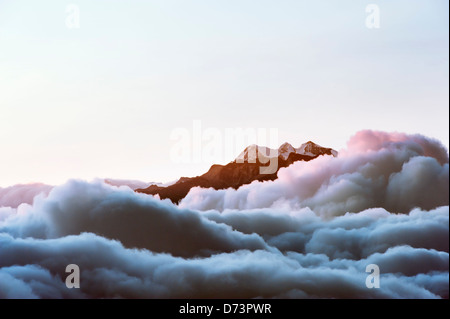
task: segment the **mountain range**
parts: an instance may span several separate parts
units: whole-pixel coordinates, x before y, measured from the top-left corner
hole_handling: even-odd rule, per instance
[[[256,180],[260,181],[275,180],[279,169],[288,166],[297,161],[309,161],[321,156],[332,156],[336,157],[338,153],[331,148],[326,148],[309,141],[295,149],[291,144],[287,143],[282,144],[278,149],[272,149],[264,146],[252,145],[248,146],[244,151],[240,153],[236,159],[225,165],[213,164],[205,174],[194,177],[182,177],[175,183],[169,186],[151,185],[146,188],[139,188],[134,191],[152,195],[157,195],[162,199],[168,198],[174,203],[179,203],[188,193],[192,187],[213,188],[217,190],[221,189],[232,188],[236,189],[243,185],[248,184]],[[260,166],[267,166],[271,157],[278,157],[278,165],[275,173],[269,174],[260,174]]]

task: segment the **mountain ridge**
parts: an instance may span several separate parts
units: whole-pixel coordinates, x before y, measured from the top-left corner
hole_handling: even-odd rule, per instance
[[[272,149],[254,144],[247,147],[232,161],[225,165],[213,164],[207,172],[199,176],[193,177],[182,177],[175,183],[167,187],[163,187],[156,185],[151,185],[146,188],[136,189],[135,192],[153,195],[157,195],[162,199],[170,199],[173,203],[178,204],[188,193],[190,189],[194,187],[213,188],[217,190],[221,189],[232,188],[236,189],[243,185],[249,184],[255,180],[262,181],[275,180],[279,169],[288,166],[297,161],[309,161],[321,156],[327,155],[337,157],[337,152],[331,148],[326,148],[309,141],[296,148],[288,143],[284,143],[277,149]],[[278,157],[278,166],[275,172],[271,174],[260,174],[260,166],[267,166],[269,158]]]

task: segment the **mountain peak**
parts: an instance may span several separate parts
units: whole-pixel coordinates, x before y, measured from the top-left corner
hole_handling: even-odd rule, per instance
[[[278,156],[278,152],[275,150],[264,146],[260,146],[255,144],[251,144],[244,149],[235,160],[235,161],[239,162],[243,162],[256,163],[256,159],[262,157],[271,157],[275,156],[276,157]]]
[[[330,155],[336,157],[338,153],[334,150],[330,148],[326,148],[319,145],[311,141],[309,141],[299,146],[301,147],[297,148],[297,153],[300,154],[309,156]]]
[[[286,142],[285,142],[279,147],[282,148],[288,146],[292,146],[290,143]]]
[[[291,153],[295,152],[295,148],[290,144],[286,142],[279,147],[278,152],[278,156],[280,156],[285,160],[288,158]]]
[[[254,144],[247,146],[243,152],[233,161],[225,165],[219,165],[215,164],[210,167],[209,171],[200,176],[189,178],[181,178],[178,182],[166,187],[161,187],[153,185],[145,189],[136,189],[137,192],[160,196],[161,199],[167,198],[171,199],[174,203],[179,203],[188,193],[192,187],[196,187],[220,189],[226,189],[231,187],[235,189],[255,181],[265,181],[276,180],[278,177],[277,173],[280,168],[287,167],[297,161],[310,161],[322,155],[328,155],[337,156],[337,152],[330,148],[324,148],[310,141],[306,142],[297,149],[287,142],[282,144],[278,149],[274,149]],[[265,161],[260,161],[261,157],[271,158],[278,157],[278,165],[275,173],[268,174],[261,174],[259,164],[267,162]]]
[[[256,163],[257,158],[264,157],[280,157],[286,161],[291,153],[295,153],[301,155],[312,157],[316,157],[322,155],[331,155],[336,157],[338,152],[330,148],[326,148],[319,145],[309,140],[298,148],[294,148],[290,143],[286,142],[281,145],[278,149],[272,149],[268,147],[261,146],[254,144],[247,146],[239,155],[235,160],[237,162],[245,162]]]

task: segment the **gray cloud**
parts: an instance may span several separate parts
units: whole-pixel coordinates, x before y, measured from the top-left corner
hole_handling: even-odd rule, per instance
[[[262,297],[325,298],[434,298],[448,297],[448,220],[448,206],[429,211],[415,210],[406,215],[392,214],[383,209],[374,209],[325,220],[308,209],[289,212],[271,209],[245,211],[199,212],[179,209],[168,201],[162,202],[152,197],[98,183],[88,183],[73,181],[52,191],[48,197],[37,202],[27,211],[17,215],[11,215],[0,223],[0,277],[2,281],[0,297],[79,298],[105,297],[142,298]],[[70,290],[64,286],[65,266],[72,263],[79,265],[82,271],[82,289]],[[372,263],[379,264],[382,273],[380,289],[366,289],[365,284],[365,267]],[[148,229],[147,235],[157,244],[149,244],[147,238],[137,241],[143,229]],[[136,242],[128,242],[134,232]],[[131,213],[126,218],[121,211]],[[197,233],[201,235],[200,240],[196,240]],[[103,225],[97,226],[97,218]],[[147,248],[140,250],[129,247]],[[165,231],[155,231],[159,227]],[[55,214],[64,218],[55,218]]]
[[[348,214],[326,221],[316,215],[308,209],[288,213],[276,210],[228,211],[220,213],[216,211],[203,212],[204,216],[214,221],[232,226],[236,230],[247,234],[256,233],[265,239],[267,243],[282,251],[293,251],[301,253],[317,253],[324,254],[331,258],[361,259],[377,252],[385,252],[388,248],[406,245],[417,248],[433,249],[449,253],[448,232],[448,206],[435,209],[430,212],[416,209],[407,215],[392,214],[381,208],[371,209],[355,214]]]
[[[127,187],[115,187],[100,181],[90,182],[72,181],[52,189],[47,196],[37,196],[31,204],[0,208],[0,298],[258,298],[449,298],[449,220],[448,191],[448,159],[437,142],[418,136],[408,137],[401,134],[388,135],[378,132],[363,132],[351,141],[347,149],[336,159],[324,157],[280,171],[280,179],[274,182],[254,183],[235,191],[195,190],[181,207],[144,194],[137,194]],[[65,285],[65,266],[75,263],[81,268],[81,289],[68,289]],[[380,289],[368,289],[365,285],[368,264],[378,264],[381,272]]]
[[[180,207],[202,210],[250,209],[266,207],[294,209],[309,207],[316,213],[324,217],[339,216],[349,212],[357,212],[374,207],[382,207],[391,212],[406,213],[416,207],[430,209],[449,204],[449,163],[447,151],[440,142],[418,135],[364,131],[355,135],[349,142],[346,149],[340,151],[338,157],[321,157],[309,162],[297,162],[287,168],[280,169],[277,180],[273,182],[255,182],[237,189],[216,190],[212,189],[193,188],[180,204]]]
[[[202,218],[198,213],[188,210],[180,210],[168,201],[162,202],[147,195],[137,194],[128,188],[117,188],[97,181],[92,183],[77,181],[71,181],[66,184],[52,190],[47,198],[39,200],[23,214],[11,215],[4,223],[4,227],[0,222],[0,232],[5,231],[16,236],[40,238],[55,238],[71,235],[77,235],[83,232],[92,232],[111,239],[118,239],[127,247],[145,248],[157,252],[168,252],[175,255],[191,257],[197,255],[203,255],[215,252],[227,252],[239,249],[262,249],[267,246],[260,236],[249,234],[244,234],[232,231],[229,226],[221,224]]]
[[[155,254],[145,250],[125,249],[120,243],[91,234],[84,234],[50,240],[14,239],[7,235],[0,235],[1,259],[0,277],[2,281],[0,295],[12,297],[71,297],[174,298],[229,298],[284,297],[307,298],[325,297],[342,298],[435,298],[448,296],[448,253],[402,246],[391,249],[382,254],[377,253],[361,260],[331,259],[322,254],[302,254],[291,252],[285,254],[260,250],[254,251],[242,250],[231,253],[217,254],[203,259],[185,259],[165,254]],[[70,290],[65,287],[63,270],[68,263],[77,263],[81,270],[81,290]],[[382,272],[380,289],[367,289],[365,285],[365,266],[372,263],[378,263]]]

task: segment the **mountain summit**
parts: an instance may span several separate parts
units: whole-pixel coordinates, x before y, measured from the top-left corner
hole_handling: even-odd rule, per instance
[[[309,161],[321,156],[337,156],[337,152],[330,148],[326,148],[309,141],[298,148],[294,148],[291,144],[287,143],[282,144],[278,149],[273,149],[266,147],[253,144],[247,147],[238,156],[235,160],[225,165],[212,165],[208,172],[200,176],[190,178],[186,177],[180,178],[176,183],[166,187],[156,185],[152,185],[144,189],[136,189],[136,192],[157,195],[162,199],[168,198],[175,203],[179,203],[188,193],[192,187],[198,187],[220,189],[232,188],[236,189],[243,185],[248,184],[256,180],[261,181],[276,180],[278,170],[282,167],[286,167],[297,161]],[[271,174],[260,174],[260,167],[267,164],[267,158],[272,158],[278,156],[278,166],[276,172]]]
[[[336,157],[338,153],[334,150],[330,148],[326,148],[319,145],[311,141],[308,141],[300,146],[299,148],[295,148],[290,144],[286,142],[277,149],[273,149],[266,147],[253,144],[249,146],[241,153],[238,156],[235,160],[237,162],[246,162],[255,163],[257,159],[262,156],[267,157],[280,157],[284,160],[287,160],[291,153],[293,153],[306,156],[315,157],[322,155],[330,155]]]
[[[284,160],[288,160],[287,159],[291,153],[296,152],[296,149],[290,144],[286,142],[280,146],[278,150],[278,156],[281,156]]]
[[[266,157],[278,157],[278,151],[275,150],[267,147],[255,145],[256,144],[253,144],[245,148],[243,152],[241,152],[235,160],[237,162],[243,162],[256,163],[257,158]]]
[[[296,148],[296,153],[304,155],[312,156],[325,155],[331,155],[337,158],[338,152],[330,148],[326,148],[314,143],[315,142],[309,141],[300,146],[297,150]]]

